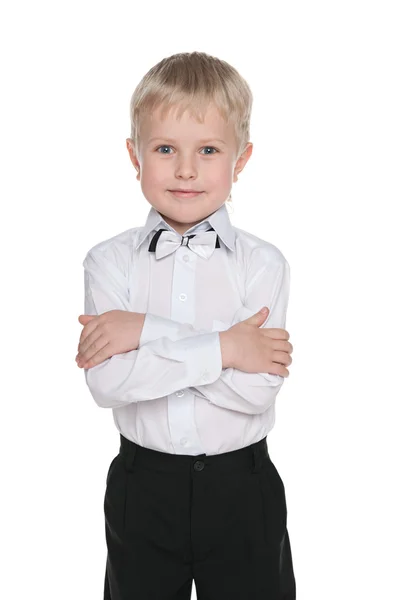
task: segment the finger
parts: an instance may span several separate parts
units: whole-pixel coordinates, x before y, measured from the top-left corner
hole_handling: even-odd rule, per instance
[[[95,332],[87,337],[82,346],[78,350],[77,358],[82,361],[83,360],[88,360],[106,343],[104,342],[101,346],[101,340],[100,342],[101,334],[95,337],[97,330]]]
[[[100,337],[105,334],[104,333],[98,323],[91,332],[90,330],[85,337],[82,342],[79,343],[78,348],[78,353],[82,355],[86,352],[89,347]]]
[[[280,351],[274,351],[272,361],[280,364],[285,366],[289,366],[292,362],[292,358],[291,357],[288,353]]]
[[[279,375],[283,377],[287,377],[289,376],[289,372],[288,369],[285,368],[285,366],[278,362],[272,361],[276,366],[275,370],[277,375]]]
[[[293,351],[293,347],[291,343],[285,340],[278,339],[274,339],[273,343],[272,344],[273,349],[291,354]]]
[[[78,357],[82,361],[87,361],[91,359],[107,345],[108,341],[106,337],[101,335],[93,339],[93,343],[90,343],[89,336],[86,341],[89,345],[87,345],[86,349],[78,353]]]
[[[99,323],[99,319],[97,315],[96,317],[88,322],[83,328],[81,332],[78,346],[78,350],[80,349],[79,348],[89,335],[95,330]]]
[[[83,323],[85,324],[98,315],[90,315],[82,314],[84,315],[79,315],[78,319],[81,324]]]
[[[94,366],[103,362],[107,359],[113,356],[113,351],[110,344],[108,343],[103,347],[88,360],[85,361],[82,365],[83,368],[91,368]]]
[[[278,328],[260,328],[259,330],[265,335],[274,339],[283,340],[288,340],[290,336],[288,331],[284,329]]]

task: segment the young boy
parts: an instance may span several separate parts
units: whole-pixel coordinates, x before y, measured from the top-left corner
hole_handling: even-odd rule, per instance
[[[131,102],[131,135],[126,144],[143,193],[151,208],[144,226],[131,228],[90,248],[83,263],[85,276],[85,314],[79,317],[82,328],[77,357],[94,400],[100,407],[111,408],[120,437],[120,450],[109,466],[104,503],[107,555],[104,594],[106,600],[190,600],[193,578],[198,600],[295,600],[296,590],[289,537],[284,483],[269,456],[266,439],[275,422],[275,401],[291,363],[292,346],[285,325],[289,293],[289,265],[277,247],[231,224],[225,202],[253,151],[248,135],[253,96],[246,81],[226,62],[201,52],[172,55],[151,68],[134,91]]]

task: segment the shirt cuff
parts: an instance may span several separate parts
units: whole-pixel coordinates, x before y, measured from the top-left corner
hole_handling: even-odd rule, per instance
[[[182,325],[182,324],[166,318],[147,312],[145,318],[139,342],[139,347],[149,342],[162,337],[167,337],[173,340],[179,339],[178,334]]]
[[[185,347],[188,354],[188,371],[192,370],[192,374],[188,377],[193,381],[198,377],[198,382],[190,385],[205,385],[215,382],[221,376],[222,370],[222,357],[219,332],[212,332],[186,338],[185,339],[186,342]]]
[[[143,361],[149,360],[149,356],[146,355],[146,349],[152,354],[169,360],[184,363],[185,367],[184,381],[180,387],[189,387],[208,384],[212,383],[218,379],[222,372],[222,357],[219,332],[213,332],[209,333],[201,333],[173,341],[166,337],[160,337],[147,345],[145,344],[141,350],[145,353],[143,356]]]

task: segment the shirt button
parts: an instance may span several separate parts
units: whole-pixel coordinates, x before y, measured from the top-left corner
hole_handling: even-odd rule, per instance
[[[183,258],[183,259],[186,263],[189,259],[189,256],[188,255],[184,255]]]
[[[180,390],[176,392],[176,394],[179,398],[180,397],[184,395],[184,391],[182,390]]]
[[[182,438],[180,441],[181,445],[184,446],[186,445],[188,441],[187,438]]]
[[[187,299],[187,295],[184,293],[183,293],[179,295],[179,299],[182,301],[185,301]]]

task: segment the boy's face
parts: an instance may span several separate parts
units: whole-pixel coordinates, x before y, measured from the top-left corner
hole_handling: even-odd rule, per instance
[[[151,115],[145,116],[141,123],[140,140],[139,146],[136,150],[131,139],[125,140],[132,163],[138,172],[137,178],[141,183],[142,191],[148,202],[162,215],[166,222],[182,235],[191,227],[200,222],[220,208],[229,196],[233,182],[237,182],[237,175],[244,167],[252,152],[252,143],[248,143],[242,155],[236,160],[237,151],[233,125],[227,125],[213,105],[206,114],[204,123],[198,123],[186,110],[178,121],[175,116],[176,110],[172,108],[163,121],[160,116],[160,108]],[[197,196],[185,197],[174,195],[174,191],[179,189],[192,190],[200,192]]]

